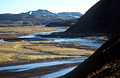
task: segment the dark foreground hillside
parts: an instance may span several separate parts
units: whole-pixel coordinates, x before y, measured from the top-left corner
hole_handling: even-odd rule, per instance
[[[120,1],[118,0],[102,0],[100,1],[86,12],[78,21],[75,25],[69,28],[66,32],[69,33],[88,33],[97,34],[95,33],[100,34],[109,34],[120,33],[119,31],[120,29]]]
[[[119,42],[120,36],[120,35],[116,35],[118,36],[115,36],[108,41],[103,45],[92,55],[86,60],[82,63],[74,70],[66,75],[60,78],[88,78],[86,77],[91,78],[120,78],[120,50],[119,45],[120,47],[120,40]]]
[[[65,32],[78,33],[107,33],[112,34],[112,38],[105,43],[92,55],[86,60],[82,63],[75,69],[69,73],[61,77],[62,78],[120,78],[120,33],[119,35],[120,31],[119,25],[120,27],[120,20],[119,22],[120,16],[120,9],[119,11],[120,5],[120,1],[118,0],[100,0],[97,4],[92,7],[84,16],[80,18],[78,22],[72,27]]]

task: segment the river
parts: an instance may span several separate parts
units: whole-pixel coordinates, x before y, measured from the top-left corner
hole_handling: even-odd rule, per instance
[[[35,33],[27,35],[20,37],[18,38],[31,38],[35,39],[33,38],[38,39],[47,39],[47,41],[25,41],[24,39],[24,42],[36,43],[51,42],[57,42],[72,43],[76,43],[85,45],[90,46],[99,47],[103,44],[97,43],[96,42],[100,40],[90,39],[74,38],[45,38],[36,36],[36,35],[40,35],[38,34],[43,35],[50,34],[54,32],[59,32],[64,31],[66,30],[55,30],[57,31],[47,32]],[[66,56],[68,57],[75,57],[77,58],[67,60],[57,61],[48,62],[36,63],[26,64],[22,65],[10,66],[0,67],[0,71],[3,71],[16,72],[24,71],[40,67],[43,67],[50,66],[63,64],[76,63],[80,63],[84,61],[84,60],[88,58],[84,56]],[[55,78],[59,76],[63,75],[74,69],[76,67],[71,67],[73,68],[70,68],[60,71],[46,75],[41,78]],[[0,41],[1,42],[5,42],[2,38]],[[51,56],[56,56],[57,55],[53,55]],[[48,55],[50,56],[52,55]],[[59,56],[58,54],[57,56]],[[67,55],[63,55],[65,56]]]
[[[63,75],[71,71],[76,68],[76,67],[77,66],[73,67],[63,70],[53,73],[46,75],[40,78],[55,78]]]
[[[65,60],[57,61],[47,62],[37,63],[33,63],[20,65],[10,66],[0,67],[0,71],[4,71],[15,72],[25,71],[28,70],[40,67],[43,67],[50,66],[63,64],[76,63],[80,63],[84,61],[82,57],[82,59],[78,58],[80,59],[73,59]],[[85,56],[84,60],[86,58]]]
[[[35,33],[27,35],[20,37],[18,38],[27,38],[40,39],[45,39],[45,41],[41,40],[43,41],[23,41],[26,42],[35,43],[39,43],[43,42],[41,43],[46,42],[58,42],[71,43],[76,43],[85,45],[90,46],[96,47],[100,47],[102,45],[100,43],[96,43],[97,41],[101,41],[99,40],[94,39],[90,39],[76,38],[51,38],[53,37],[49,38],[41,37],[35,35],[46,35],[50,34],[54,32],[59,32],[64,31],[66,30],[57,30],[55,31],[47,32]]]

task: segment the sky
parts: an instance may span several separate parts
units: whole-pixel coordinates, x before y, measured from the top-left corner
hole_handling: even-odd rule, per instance
[[[0,14],[7,13],[11,13],[15,14],[24,12],[37,10],[39,9],[43,9],[48,10],[55,13],[62,12],[79,12],[83,14],[91,7],[100,0],[0,0]]]

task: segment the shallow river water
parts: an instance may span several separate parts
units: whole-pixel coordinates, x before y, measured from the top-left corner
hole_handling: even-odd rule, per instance
[[[0,71],[16,72],[24,71],[40,67],[52,66],[55,65],[65,64],[74,63],[80,63],[84,61],[87,57],[83,56],[66,56],[68,57],[75,57],[77,58],[67,60],[59,61],[46,62],[38,63],[25,64],[21,65],[10,66],[0,67]],[[35,33],[27,35],[20,37],[18,38],[28,38],[43,39],[47,39],[47,41],[23,41],[26,42],[34,43],[49,42],[59,42],[72,43],[76,43],[85,45],[90,46],[99,47],[103,44],[97,43],[95,42],[99,40],[90,39],[74,38],[46,38],[35,36],[40,34],[43,35],[50,34],[54,32],[66,31],[64,30],[57,30],[55,31],[49,32]],[[55,78],[65,74],[69,72],[75,68],[76,67],[71,67],[73,68],[70,68],[60,71],[46,75],[40,78]],[[1,39],[0,42],[5,42],[5,41]],[[52,55],[53,56],[60,56],[58,55]],[[50,55],[48,55],[48,56],[52,56]],[[65,56],[67,55],[63,55]],[[37,78],[36,76],[35,78]]]
[[[36,36],[37,35],[47,35],[52,33],[55,32],[66,31],[64,30],[55,30],[57,31],[47,32],[35,33],[27,35],[20,37],[18,38],[29,38],[42,39],[47,39],[44,41],[28,41],[26,42],[35,43],[48,42],[59,42],[72,43],[76,43],[85,45],[90,46],[96,47],[100,47],[101,45],[102,44],[98,43],[95,42],[99,41],[101,40],[89,39],[75,38],[48,38]]]
[[[80,63],[84,61],[83,59],[68,59],[70,60],[56,61],[48,62],[36,63],[26,64],[20,65],[10,66],[0,67],[0,71],[4,71],[15,72],[25,71],[28,70],[40,67],[43,67],[50,66],[63,64],[76,63]]]

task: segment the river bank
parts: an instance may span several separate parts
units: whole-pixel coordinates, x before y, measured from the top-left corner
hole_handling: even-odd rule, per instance
[[[96,43],[101,40],[93,39],[75,38],[46,38],[38,37],[35,35],[40,34],[49,34],[53,32],[61,32],[65,30],[67,28],[63,27],[53,27],[49,28],[35,27],[22,27],[20,30],[19,26],[17,31],[16,28],[10,28],[10,26],[7,30],[7,28],[0,28],[2,29],[0,35],[1,42],[0,43],[0,53],[5,55],[1,55],[0,60],[0,67],[2,67],[0,72],[0,77],[3,78],[16,78],[25,77],[23,78],[33,77],[38,78],[46,74],[52,73],[61,70],[63,70],[70,67],[76,66],[80,63],[84,61],[87,57],[94,53],[94,51],[102,44],[100,43]],[[24,70],[26,71],[17,72],[16,71],[19,70]],[[42,65],[46,64],[48,65],[46,66],[39,67]],[[12,69],[8,66],[13,66]],[[3,71],[2,69],[6,68]],[[38,64],[36,67],[36,63]],[[16,68],[16,67],[20,67],[20,68]],[[25,66],[27,68],[24,68]],[[21,68],[22,66],[23,68]],[[31,66],[32,65],[34,66]],[[34,68],[31,68],[32,67]]]
[[[69,59],[63,59],[59,60],[61,59],[49,60],[40,60],[25,62],[26,61],[20,62],[11,63],[7,64],[4,64],[4,66],[0,67],[0,77],[3,78],[23,78],[36,77],[40,78],[41,77],[44,75],[51,73],[53,73],[57,71],[60,71],[65,69],[70,68],[74,66],[76,66],[80,64],[82,62],[88,57],[85,56],[72,56],[75,58]]]
[[[65,59],[74,58],[74,56],[88,56],[92,54],[98,47],[92,47],[78,44],[68,43],[40,43],[34,44],[34,43],[18,42],[11,43],[7,42],[3,42],[5,43],[0,43],[0,56],[1,54],[0,61],[1,65],[0,66],[5,66],[1,64],[12,64],[12,63],[14,64],[18,62],[19,62],[18,64],[26,62],[35,61],[35,60],[39,61],[43,61],[43,62],[47,60],[53,60],[53,61],[57,59]],[[44,58],[41,57],[45,56],[44,57]]]
[[[69,68],[75,66],[79,65],[79,63],[75,63],[71,64],[66,64],[58,65],[43,67],[37,68],[26,71],[18,72],[4,72],[6,71],[2,72],[4,71],[0,72],[0,78],[33,78],[31,77],[35,78],[39,78],[47,74],[55,72]]]

